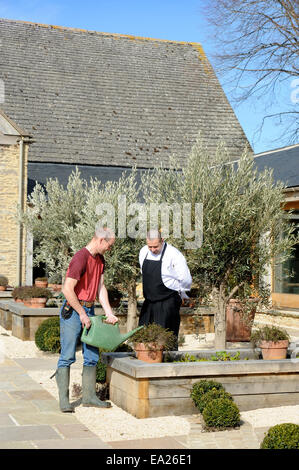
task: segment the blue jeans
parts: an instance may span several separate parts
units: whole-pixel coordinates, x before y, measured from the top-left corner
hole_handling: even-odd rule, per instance
[[[76,361],[76,346],[82,333],[82,326],[79,315],[74,309],[69,319],[63,319],[60,312],[60,333],[61,351],[57,367],[70,367],[70,365]],[[99,349],[95,347],[82,342],[82,351],[84,360],[83,365],[86,366],[96,366],[99,360]],[[84,306],[83,308],[89,317],[94,316],[94,307],[88,308]],[[61,311],[65,303],[65,301],[61,309]]]

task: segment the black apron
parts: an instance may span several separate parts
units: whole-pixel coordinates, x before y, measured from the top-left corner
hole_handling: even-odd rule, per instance
[[[140,311],[139,325],[146,325],[151,323],[155,323],[169,329],[178,337],[180,322],[180,314],[181,298],[177,291],[168,288],[163,284],[161,271],[162,265],[162,260],[167,246],[166,242],[159,261],[148,260],[146,256],[142,266],[143,292],[145,300]]]

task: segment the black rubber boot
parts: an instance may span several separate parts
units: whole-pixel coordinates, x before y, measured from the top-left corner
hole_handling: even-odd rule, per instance
[[[104,401],[99,399],[96,395],[96,366],[83,366],[82,381],[82,405],[86,407],[93,407],[110,408],[112,403]]]
[[[74,408],[70,405],[69,400],[69,392],[70,372],[70,368],[68,367],[61,367],[56,370],[55,376],[58,388],[59,394],[59,400],[60,408],[62,412],[74,412]]]

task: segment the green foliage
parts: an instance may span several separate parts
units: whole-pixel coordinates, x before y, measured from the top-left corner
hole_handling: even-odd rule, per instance
[[[133,334],[130,341],[134,344],[143,343],[148,345],[155,344],[162,345],[165,350],[171,350],[175,345],[177,340],[173,332],[155,323],[150,324],[145,326],[141,329]]]
[[[209,400],[205,407],[203,411],[203,416],[206,426],[209,427],[221,428],[228,427],[237,427],[240,423],[240,414],[239,410],[237,406],[231,399],[227,398],[217,398]]]
[[[106,374],[107,368],[106,364],[102,363],[100,357],[100,359],[97,364],[96,371],[96,382],[103,383],[106,381]]]
[[[251,340],[254,345],[255,345],[259,344],[262,340],[276,342],[282,340],[290,340],[289,334],[283,329],[280,328],[274,325],[266,325],[266,326],[258,328],[251,333]]]
[[[60,352],[60,321],[59,317],[53,317],[48,319],[44,320],[38,328],[35,334],[35,343],[38,348],[43,351],[48,351],[54,353]]]
[[[179,360],[173,361],[174,363],[179,362],[192,362],[213,361],[235,361],[240,360],[240,353],[238,350],[235,355],[231,355],[231,353],[227,353],[226,351],[222,351],[220,352],[216,352],[216,354],[211,356],[210,358],[197,358],[197,357],[193,355],[189,355],[188,353],[184,354]]]
[[[152,201],[174,203],[191,203],[193,214],[196,202],[203,204],[203,216],[202,231],[204,235],[204,242],[199,248],[189,249],[185,248],[186,235],[177,240],[171,232],[168,240],[184,252],[193,278],[193,282],[200,286],[205,299],[214,303],[217,307],[217,313],[215,317],[215,338],[218,347],[225,347],[225,310],[230,297],[236,297],[241,287],[245,293],[254,286],[256,295],[265,303],[269,297],[270,290],[261,281],[269,265],[281,263],[290,257],[294,246],[299,241],[295,234],[295,228],[289,222],[289,214],[283,210],[284,205],[283,184],[273,180],[273,172],[267,169],[259,173],[252,155],[246,148],[238,162],[230,163],[231,157],[225,148],[224,144],[220,144],[214,154],[208,154],[203,143],[199,138],[182,170],[178,173],[179,162],[172,159],[170,169],[158,167],[150,175],[144,174],[145,200]],[[195,230],[195,216],[193,216],[191,229]]]
[[[199,407],[202,399],[205,394],[210,391],[225,391],[225,390],[222,384],[218,382],[211,380],[205,380],[203,379],[193,384],[190,395],[196,407]]]
[[[284,423],[273,426],[269,429],[264,438],[260,446],[261,449],[299,449],[299,425],[291,423]]]
[[[57,179],[48,179],[44,189],[40,184],[36,184],[33,191],[28,199],[28,206],[25,213],[20,214],[24,224],[32,234],[36,243],[35,245],[33,263],[38,266],[41,262],[46,264],[49,275],[57,273],[64,277],[69,261],[74,252],[72,251],[70,239],[76,225],[80,222],[88,193],[87,182],[81,179],[79,171],[77,170],[70,175],[66,189],[61,185]]]
[[[48,299],[52,297],[52,293],[49,289],[35,286],[25,286],[20,290],[18,295],[21,295],[17,298],[25,299],[32,298],[46,298]]]
[[[198,404],[197,406],[201,414],[204,410],[208,403],[212,400],[214,400],[220,398],[226,398],[230,400],[233,400],[232,395],[227,392],[224,390],[215,390],[213,389],[203,394],[200,400],[198,400]]]

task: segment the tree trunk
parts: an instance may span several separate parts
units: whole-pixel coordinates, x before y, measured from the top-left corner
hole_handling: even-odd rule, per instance
[[[127,323],[127,327],[126,329],[128,333],[130,331],[137,327],[137,306],[136,289],[136,285],[135,281],[128,284],[128,302]]]
[[[215,341],[214,345],[216,350],[225,350],[226,346],[226,299],[224,291],[224,287],[221,285],[219,290],[217,292],[217,310],[215,314]]]

